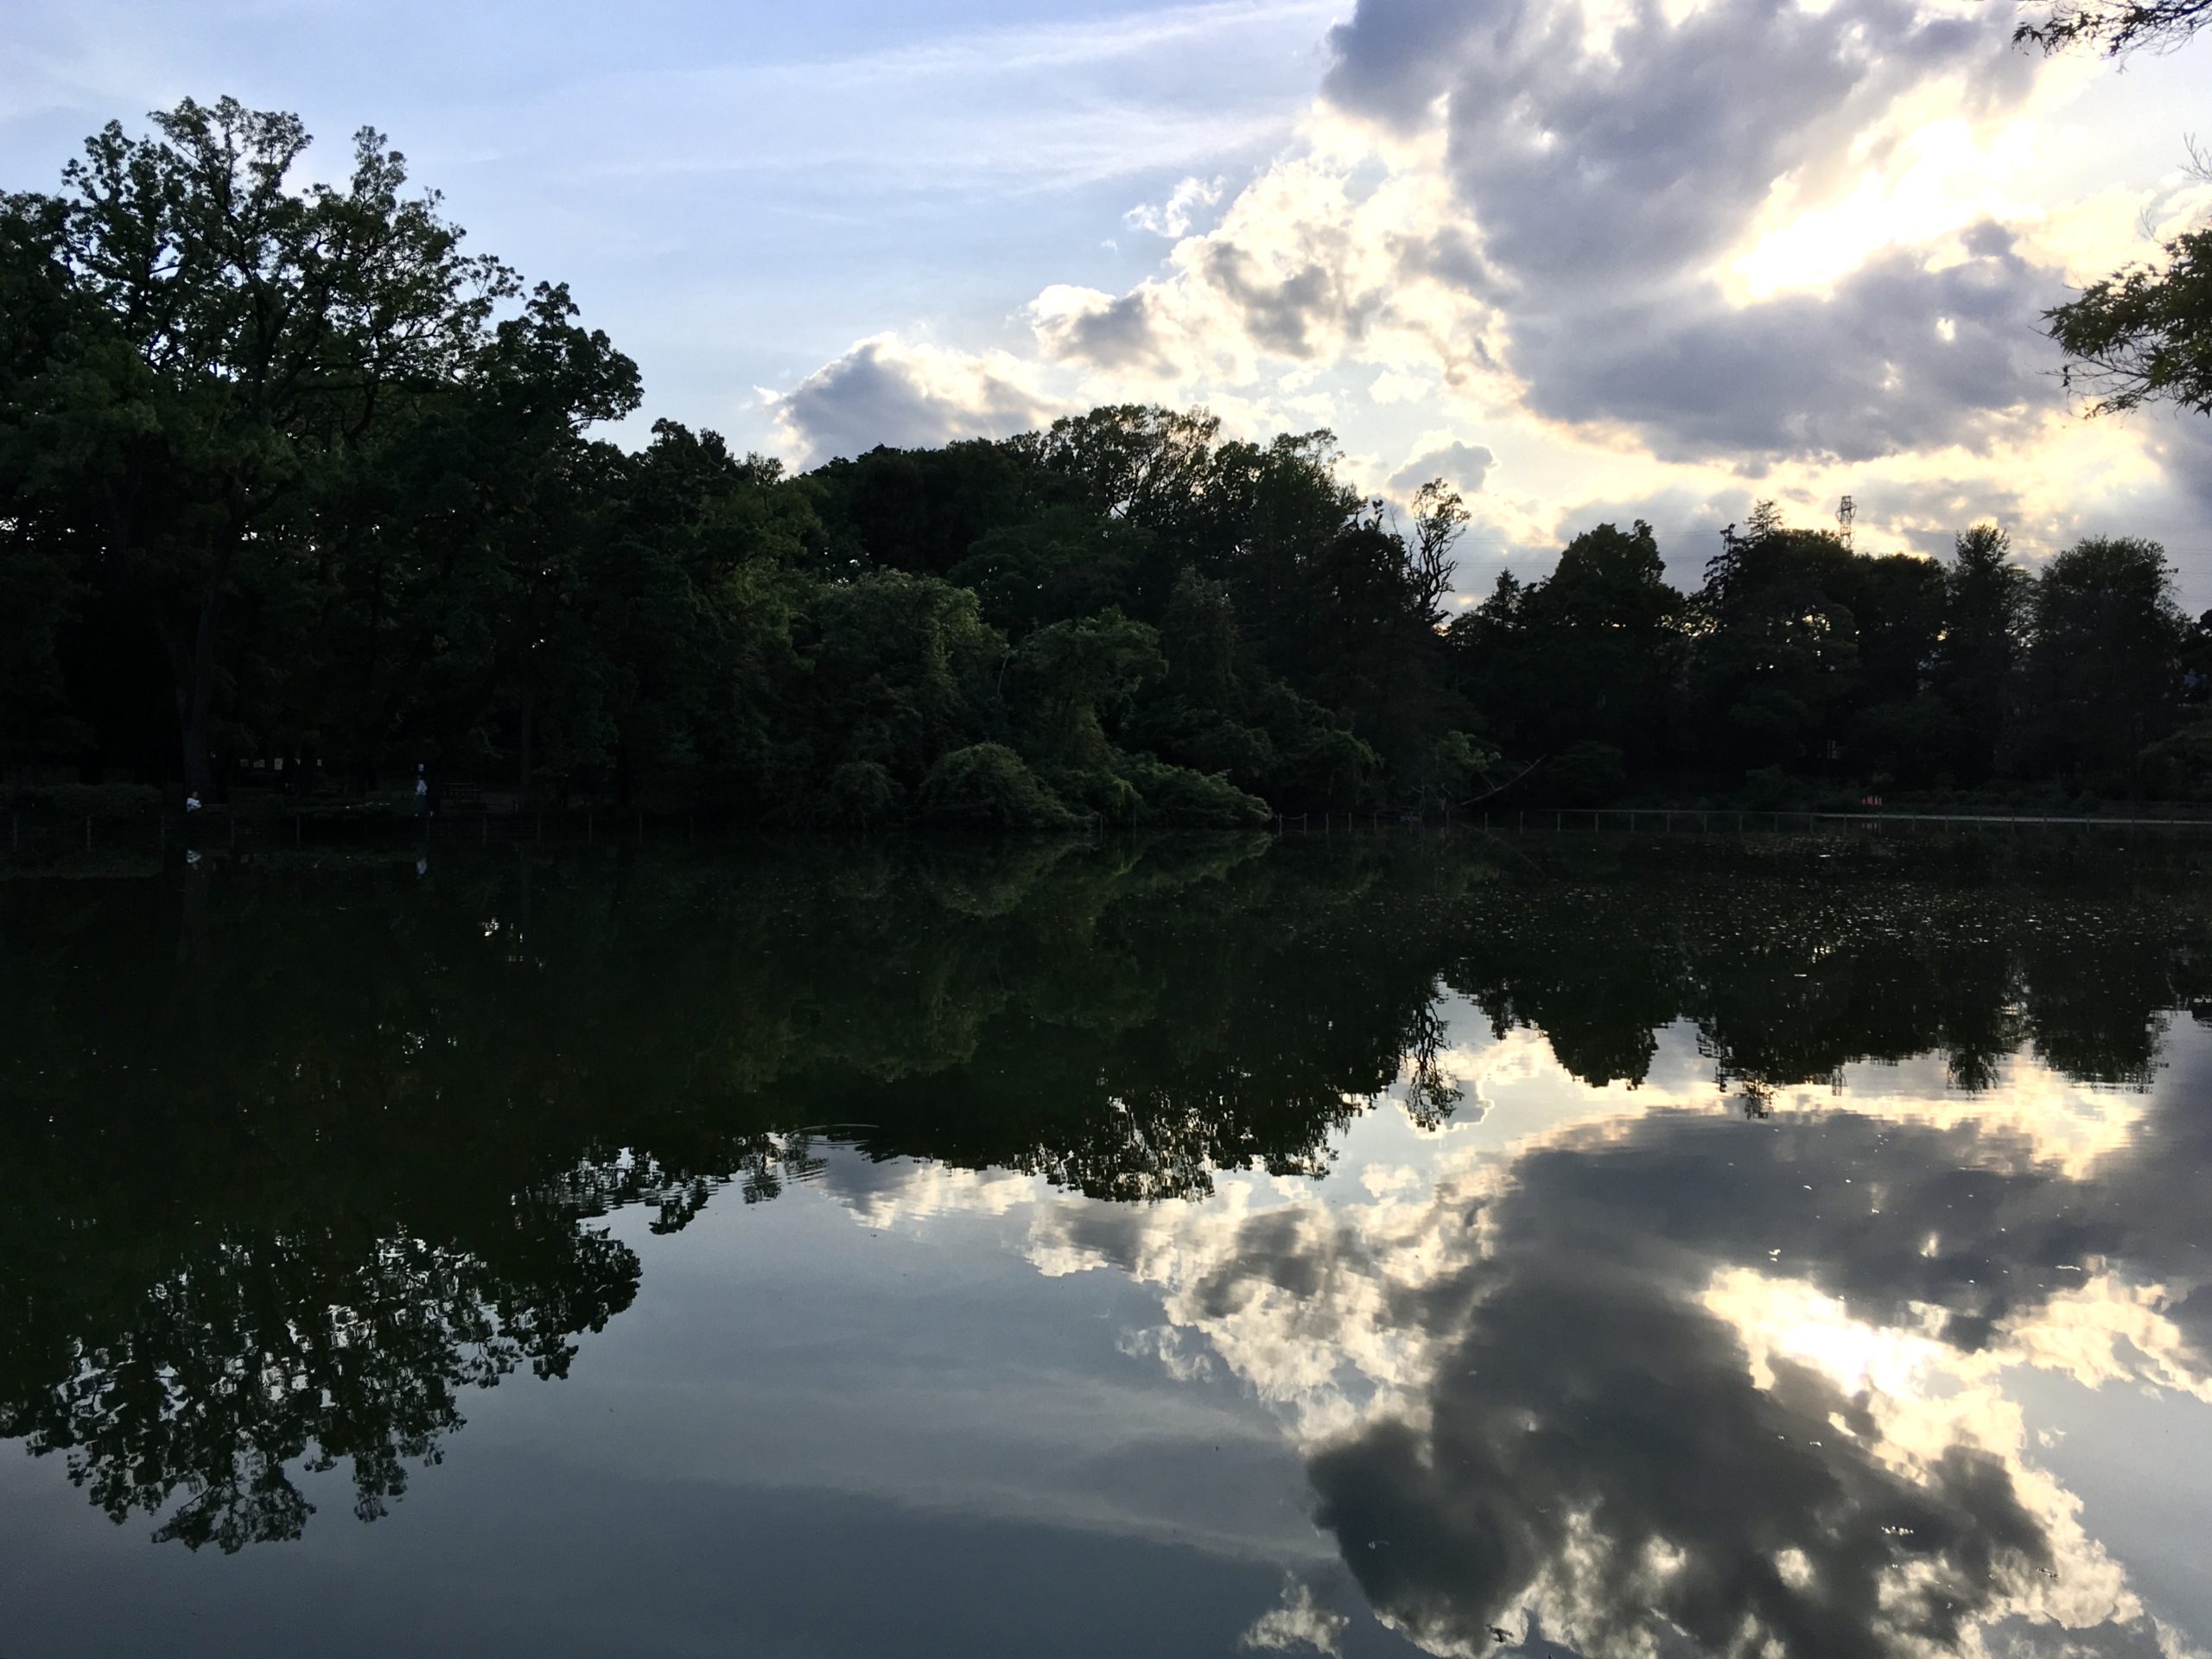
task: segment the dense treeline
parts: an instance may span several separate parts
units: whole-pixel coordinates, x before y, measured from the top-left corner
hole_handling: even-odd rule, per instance
[[[2172,570],[2158,544],[2132,538],[2086,538],[2031,574],[2012,558],[2005,532],[1985,523],[1960,534],[1949,561],[1859,554],[1837,533],[1789,529],[1763,503],[1744,527],[1730,526],[1698,592],[1686,596],[1668,586],[1649,526],[1602,526],[1572,541],[1548,579],[1523,586],[1509,574],[1445,636],[1459,684],[1508,751],[1549,756],[1553,788],[1594,801],[1642,778],[1675,773],[1781,797],[1809,781],[1925,789],[2028,784],[2073,792],[2202,796],[2212,784],[2212,728],[2204,705],[2212,660],[2212,613],[2192,624],[2176,605]]]
[[[1347,486],[1328,433],[1235,441],[1205,414],[1107,407],[1013,439],[871,453],[801,475],[667,421],[635,452],[591,435],[640,405],[637,368],[553,286],[472,254],[379,134],[361,133],[344,183],[294,187],[304,130],[228,101],[159,115],[150,138],[105,129],[52,194],[0,200],[0,761],[39,775],[172,782],[204,796],[264,779],[350,793],[413,774],[558,799],[582,794],[769,823],[1252,823],[1274,810],[1447,810],[1508,789],[1531,798],[2022,783],[2089,793],[2212,791],[2207,626],[2186,621],[2154,544],[2093,539],[2029,576],[1990,525],[1967,532],[1952,563],[1858,556],[1837,536],[1786,529],[1769,507],[1729,534],[1696,594],[1669,587],[1649,530],[1603,525],[1573,540],[1546,581],[1513,581],[1446,626],[1464,503],[1440,480],[1400,515]]]

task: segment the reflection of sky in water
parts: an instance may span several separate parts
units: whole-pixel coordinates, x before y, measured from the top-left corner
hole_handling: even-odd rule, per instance
[[[150,1551],[113,1578],[114,1531],[41,1465],[0,1459],[0,1596],[21,1607],[21,1654],[122,1650],[130,1630],[219,1621],[228,1653],[278,1652],[301,1620],[327,1620],[332,1651],[998,1652],[1481,1652],[1507,1638],[1600,1656],[1713,1652],[2184,1655],[2212,1636],[2202,1542],[2212,1529],[2212,1282],[2203,1173],[2212,1146],[2212,1033],[2176,1020],[2149,1092],[2072,1084],[2023,1054],[1980,1096],[1948,1090],[1940,1061],[1848,1066],[1839,1088],[1778,1089],[1749,1120],[1688,1026],[1667,1027],[1639,1087],[1576,1083],[1532,1031],[1502,1036],[1456,1001],[1438,1064],[1465,1103],[1440,1131],[1386,1105],[1340,1134],[1323,1180],[1230,1173],[1207,1200],[1115,1205],[1058,1192],[1039,1179],[831,1150],[815,1178],[771,1205],[715,1204],[672,1236],[633,1206],[611,1226],[645,1262],[640,1294],[558,1387],[474,1394],[442,1478],[410,1490],[405,1526],[331,1529],[219,1563]],[[343,1511],[342,1475],[305,1480],[316,1503]]]
[[[870,1224],[931,1230],[949,1211],[1028,1217],[1025,1253],[1047,1275],[1105,1268],[1160,1294],[1159,1321],[1119,1341],[1181,1382],[1234,1376],[1268,1405],[1306,1461],[1321,1522],[1376,1612],[1433,1651],[1480,1651],[1503,1629],[1594,1652],[1792,1651],[2184,1652],[2212,1618],[2195,1559],[2212,1513],[2200,1495],[2212,1475],[2212,1377],[2202,1279],[2202,1079],[2212,1072],[2212,1041],[2193,1026],[2173,1032],[2154,1093],[2078,1085],[2021,1055],[1983,1096],[1948,1089],[1940,1061],[1850,1066],[1836,1088],[1778,1090],[1746,1122],[1684,1027],[1666,1030],[1644,1084],[1592,1090],[1565,1075],[1541,1038],[1458,1019],[1440,1065],[1479,1107],[1435,1134],[1389,1110],[1356,1121],[1324,1183],[1231,1175],[1211,1201],[1118,1208],[1052,1196],[1007,1178],[832,1164],[823,1181]],[[1254,1632],[1268,1644],[1339,1646],[1344,1617],[1300,1580]],[[2154,1433],[2161,1447],[2130,1482],[2103,1478],[2067,1449],[2084,1439],[2125,1446]]]

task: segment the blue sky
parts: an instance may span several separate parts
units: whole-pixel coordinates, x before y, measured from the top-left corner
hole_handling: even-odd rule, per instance
[[[39,188],[101,120],[220,92],[302,114],[334,169],[355,126],[383,128],[474,238],[535,277],[560,278],[645,370],[647,408],[804,463],[857,446],[1003,430],[1107,398],[1206,403],[1250,434],[1330,425],[1363,486],[1392,494],[1438,470],[1456,477],[1478,509],[1459,586],[1478,594],[1503,563],[1533,575],[1564,533],[1602,518],[1650,517],[1679,578],[1694,577],[1718,528],[1765,494],[1808,523],[1856,495],[1862,544],[1937,551],[1973,518],[1998,516],[2031,558],[2091,531],[2166,539],[2194,604],[2212,604],[2212,423],[2147,416],[2082,426],[2065,407],[2032,326],[2041,308],[2212,205],[2178,167],[2212,67],[2212,42],[2127,67],[2041,62],[2010,50],[2004,0],[1206,0],[1196,3],[838,0],[805,5],[365,3],[364,0],[83,0],[0,15],[0,184]]]

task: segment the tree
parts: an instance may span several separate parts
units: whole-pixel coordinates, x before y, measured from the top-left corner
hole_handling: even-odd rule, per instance
[[[1057,623],[1030,636],[1014,653],[1012,677],[1024,712],[1022,751],[1061,797],[1116,820],[1134,817],[1141,793],[1126,778],[1122,755],[1106,730],[1105,721],[1126,709],[1138,689],[1166,671],[1154,630],[1112,611],[1103,615]]]
[[[931,769],[919,791],[919,803],[925,817],[969,827],[1007,829],[1064,829],[1072,827],[1077,820],[1013,750],[997,743],[982,743],[949,752]]]
[[[38,443],[19,423],[0,417],[0,758],[83,747],[88,733],[71,718],[61,661],[64,634],[82,596],[71,567],[67,519],[35,486]],[[75,321],[74,296],[55,255],[59,227],[58,205],[35,198],[0,196],[0,411],[17,407]]]
[[[2132,410],[2145,403],[2168,402],[2196,413],[2212,413],[2212,227],[2183,232],[2165,244],[2164,266],[2131,266],[2092,283],[2075,299],[2045,313],[2049,334],[2071,359],[2063,371],[2066,385],[2089,396],[2091,416]]]
[[[1575,537],[1563,550],[1551,576],[1529,587],[1518,608],[1529,659],[1519,677],[1523,695],[1536,695],[1535,680],[1544,683],[1535,714],[1541,728],[1536,746],[1553,753],[1578,743],[1599,743],[1646,766],[1662,760],[1674,716],[1686,645],[1684,598],[1665,582],[1664,568],[1650,525],[1638,519],[1629,532],[1606,523]]]
[[[1060,505],[1020,525],[993,528],[981,536],[949,574],[949,579],[979,594],[987,620],[1017,639],[1037,627],[1127,603],[1150,539],[1146,532],[1122,520],[1101,518],[1079,506]]]
[[[1960,724],[1963,768],[1971,778],[1986,777],[1994,768],[2013,693],[2014,677],[2027,646],[2033,585],[2025,569],[2011,560],[2009,536],[1995,524],[1980,524],[1956,537],[1953,561],[1946,571],[1943,631],[1934,666],[1934,683]]]
[[[2159,544],[2135,538],[2095,537],[2084,540],[2052,560],[2037,580],[2032,600],[2027,684],[2029,739],[2044,766],[2086,784],[2134,785],[2138,757],[2170,731],[2179,689],[2180,657],[2189,640],[2189,625],[2174,601],[2172,570]]]
[[[2212,412],[2212,229],[2201,226],[2165,243],[2164,267],[2129,266],[2090,285],[2077,299],[2044,313],[2048,334],[2073,360],[2064,369],[2066,383],[2089,394],[2092,416],[2165,400],[2201,413]],[[2015,30],[2014,43],[2038,45],[2046,54],[2085,48],[2116,59],[2139,50],[2170,51],[2189,41],[2212,16],[2212,0],[2059,0],[2041,22],[2024,22]],[[2191,168],[2202,181],[2208,177],[2205,158],[2190,144]]]
[[[2040,22],[2023,22],[2013,34],[2016,44],[2037,46],[2047,53],[2086,48],[2116,58],[2140,49],[2170,51],[2188,41],[2212,16],[2212,0],[2120,0],[2120,3],[2103,3],[2101,0],[2060,0]]]
[[[1452,591],[1456,566],[1451,552],[1471,518],[1460,493],[1440,476],[1421,486],[1413,502],[1414,536],[1408,556],[1414,601],[1433,628],[1444,623],[1441,601]]]
[[[639,619],[628,604],[646,584],[667,584],[685,546],[673,526],[664,527],[649,554],[622,533],[628,462],[618,451],[585,438],[588,426],[626,413],[638,401],[637,368],[600,332],[582,327],[565,287],[541,283],[514,314],[483,332],[447,384],[411,387],[356,445],[323,464],[302,554],[315,557],[328,663],[307,713],[322,716],[327,742],[365,787],[396,744],[449,765],[513,755],[525,793],[548,772],[563,784],[583,768],[621,766],[626,637]],[[655,671],[680,670],[683,657],[666,640],[639,647]]]
[[[1712,758],[1744,769],[1770,766],[1826,771],[1840,747],[1859,679],[1860,631],[1847,597],[1853,583],[1853,553],[1834,533],[1788,529],[1772,503],[1761,502],[1740,531],[1732,524],[1723,531],[1721,552],[1707,563],[1706,582],[1694,601],[1694,652],[1692,678],[1699,744]]]
[[[496,261],[462,254],[460,232],[440,218],[435,194],[404,198],[404,159],[372,130],[357,134],[352,175],[343,187],[287,184],[309,141],[296,116],[250,111],[228,98],[208,108],[188,99],[154,119],[158,137],[136,140],[111,123],[66,170],[54,222],[56,260],[81,308],[82,325],[26,387],[18,417],[39,427],[83,493],[72,505],[99,579],[149,622],[169,664],[187,787],[210,788],[209,737],[226,610],[245,586],[293,577],[308,548],[301,511],[325,475],[411,391],[456,379],[478,346],[497,302],[516,292],[514,276]]]

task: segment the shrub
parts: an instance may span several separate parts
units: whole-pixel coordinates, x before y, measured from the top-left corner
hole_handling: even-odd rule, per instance
[[[1629,788],[1623,752],[1611,746],[1586,741],[1576,743],[1552,759],[1539,772],[1540,785],[1548,798],[1564,806],[1599,807],[1620,798]]]
[[[931,769],[918,792],[921,816],[934,822],[976,827],[1034,829],[1073,828],[1077,821],[1010,747],[996,743],[981,743],[946,753]]]
[[[1265,803],[1230,784],[1224,778],[1142,758],[1135,760],[1129,776],[1143,797],[1145,818],[1159,824],[1195,828],[1246,828],[1267,823],[1272,815]]]
[[[892,812],[897,803],[899,790],[887,767],[874,760],[850,760],[838,766],[830,779],[830,812],[839,821],[861,824],[879,823]]]

